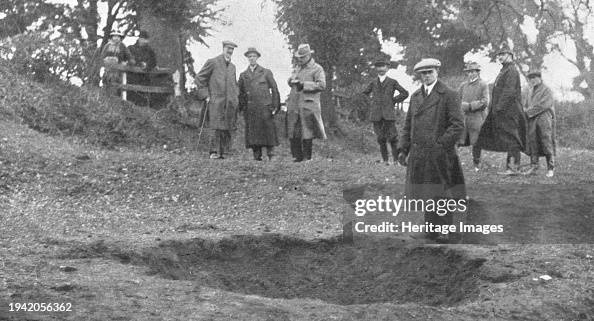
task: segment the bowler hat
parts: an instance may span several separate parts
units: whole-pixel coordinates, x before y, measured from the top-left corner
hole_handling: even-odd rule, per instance
[[[226,40],[222,42],[223,46],[224,47],[228,46],[234,48],[239,47],[235,43],[231,41]]]
[[[261,55],[258,50],[254,47],[249,47],[245,53],[243,54],[247,57],[249,53],[254,53],[258,55],[258,57],[261,57]]]
[[[529,78],[533,78],[537,77],[542,78],[541,71],[539,69],[533,68],[535,69],[530,69],[527,74],[528,79]]]
[[[413,67],[414,72],[419,72],[433,69],[437,69],[441,67],[441,63],[438,59],[430,58],[424,58]]]
[[[391,64],[389,60],[381,59],[379,59],[375,61],[373,65],[376,67],[385,66],[390,66]]]
[[[474,62],[470,62],[465,66],[464,71],[480,71],[481,69],[480,65],[478,63]]]
[[[314,51],[310,49],[310,48],[309,44],[300,44],[298,47],[297,51],[294,54],[295,57],[303,57],[310,54],[314,53]]]
[[[150,37],[148,31],[144,30],[140,30],[139,35],[138,37],[141,38],[145,39],[149,39]]]

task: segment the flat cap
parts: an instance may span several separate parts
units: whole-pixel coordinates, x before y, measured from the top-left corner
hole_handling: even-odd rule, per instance
[[[419,72],[432,69],[437,69],[441,67],[441,63],[438,59],[430,58],[424,58],[413,67],[414,72]]]
[[[391,64],[389,60],[383,59],[378,59],[376,60],[375,60],[373,65],[377,67],[382,66],[390,66]]]
[[[222,42],[224,48],[225,47],[227,46],[235,48],[238,47],[235,43],[231,41],[226,40]]]
[[[503,54],[509,54],[513,56],[513,51],[512,53],[511,49],[508,44],[504,42],[505,43],[502,43],[496,54],[498,55]]]

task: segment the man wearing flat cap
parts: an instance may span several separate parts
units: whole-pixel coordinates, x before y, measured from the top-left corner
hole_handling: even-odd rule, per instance
[[[291,86],[292,97],[287,105],[287,127],[288,135],[290,140],[291,152],[295,162],[308,161],[312,159],[312,151],[313,139],[327,139],[321,115],[321,110],[320,93],[326,88],[325,73],[322,67],[316,63],[312,56],[313,51],[308,44],[300,44],[294,55],[297,65],[288,81],[289,86]]]
[[[546,158],[547,166],[546,177],[553,177],[554,173],[555,137],[555,121],[554,100],[552,92],[549,87],[544,84],[542,80],[542,76],[540,71],[534,69],[529,71],[527,75],[531,88],[529,97],[525,111],[528,120],[527,127],[527,139],[526,154],[530,155],[531,167],[525,174],[535,174],[539,167],[539,157],[543,156]]]
[[[390,60],[377,60],[374,64],[378,77],[368,84],[368,86],[363,90],[363,94],[371,97],[371,103],[369,113],[369,119],[373,124],[374,129],[380,149],[381,156],[384,163],[390,164],[387,144],[390,144],[394,162],[397,162],[398,152],[398,135],[396,125],[396,116],[395,104],[399,103],[405,100],[409,94],[396,80],[391,78],[386,75],[390,65]]]
[[[475,171],[479,171],[479,167],[481,154],[481,149],[476,143],[482,125],[487,115],[487,109],[490,98],[488,84],[480,78],[480,72],[481,68],[479,64],[475,62],[469,62],[466,66],[464,70],[467,76],[467,80],[459,87],[459,95],[461,102],[461,108],[464,115],[464,123],[465,127],[461,138],[458,143],[459,146],[467,146],[472,145],[472,156]]]
[[[243,112],[245,121],[245,138],[246,148],[252,148],[254,159],[258,161],[262,161],[262,147],[266,148],[268,158],[272,161],[274,147],[279,144],[273,116],[280,110],[280,97],[277,85],[271,71],[259,65],[257,61],[261,55],[256,48],[251,47],[244,54],[249,62],[248,68],[240,74],[238,83],[239,87],[239,110]]]
[[[464,129],[463,118],[457,93],[438,80],[438,74],[441,63],[436,59],[428,58],[422,60],[414,66],[414,71],[421,77],[422,87],[412,94],[399,145],[399,153],[398,160],[400,164],[407,167],[406,176],[406,196],[411,199],[427,201],[432,200],[436,203],[442,199],[462,201],[466,198],[466,194],[464,178],[456,148],[456,143],[459,139]],[[444,213],[425,209],[425,222],[435,225],[451,225],[453,221],[452,213],[448,211]],[[426,237],[441,243],[449,242],[449,234],[426,233]]]
[[[212,129],[214,133],[210,140],[210,159],[223,159],[225,154],[230,148],[232,131],[236,130],[236,125],[238,110],[238,102],[239,90],[236,78],[236,70],[235,66],[231,61],[232,54],[237,45],[229,41],[223,41],[223,53],[217,57],[207,60],[203,67],[198,73],[196,77],[196,81],[198,92],[198,98],[206,101],[207,105],[207,119],[208,127]]]
[[[497,53],[497,60],[503,65],[497,77],[492,91],[491,100],[487,117],[481,128],[477,144],[481,149],[500,152],[507,152],[506,171],[498,173],[504,175],[518,175],[521,161],[521,152],[525,150],[526,134],[526,122],[521,102],[522,98],[521,93],[521,87],[519,74],[514,66],[513,59],[513,54],[505,43]]]

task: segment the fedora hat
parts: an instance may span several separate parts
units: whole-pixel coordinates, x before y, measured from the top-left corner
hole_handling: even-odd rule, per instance
[[[474,62],[471,62],[467,63],[464,69],[464,71],[481,71],[481,67],[478,63]]]
[[[222,42],[223,47],[229,46],[230,47],[234,48],[239,47],[235,43],[231,41],[226,40]]]
[[[309,44],[300,44],[298,47],[297,51],[294,54],[295,57],[303,57],[310,54],[314,53],[314,51],[310,48]]]
[[[438,59],[430,58],[427,58],[423,59],[419,62],[413,68],[414,72],[420,72],[432,69],[438,69],[441,67],[441,63]]]
[[[259,58],[260,56],[261,58],[261,55],[258,50],[254,47],[249,47],[245,53],[244,52],[244,56],[248,57],[248,54],[253,53],[257,54]]]

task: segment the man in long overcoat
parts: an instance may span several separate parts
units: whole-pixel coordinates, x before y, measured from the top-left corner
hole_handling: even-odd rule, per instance
[[[508,175],[518,175],[521,161],[521,152],[525,150],[526,134],[526,122],[521,102],[521,87],[519,74],[514,66],[513,59],[513,54],[509,48],[504,44],[497,54],[497,59],[502,65],[500,72],[496,79],[492,92],[490,105],[488,115],[481,129],[477,143],[480,148],[485,150],[503,152],[507,152],[506,171],[499,174]],[[513,158],[513,165],[510,163]]]
[[[264,68],[256,62],[261,55],[256,48],[249,48],[245,54],[249,61],[248,69],[240,74],[239,81],[239,110],[244,112],[245,126],[245,136],[246,148],[250,148],[253,150],[254,160],[262,161],[262,147],[266,147],[267,151],[267,155],[271,161],[273,157],[273,148],[279,144],[273,116],[280,110],[280,97],[277,86],[272,73],[269,69]]]
[[[135,65],[143,69],[143,71],[151,71],[156,67],[157,63],[155,51],[151,48],[148,31],[141,30],[136,43],[128,48],[135,59]],[[149,74],[132,73],[128,73],[128,83],[149,86],[151,85],[151,78]],[[131,91],[129,94],[128,99],[138,105],[148,105],[150,96],[150,93],[144,93]]]
[[[413,69],[421,76],[423,86],[412,94],[399,145],[399,151],[398,160],[400,164],[407,167],[406,180],[406,194],[409,199],[421,200],[425,201],[443,199],[460,201],[466,197],[465,182],[456,147],[456,143],[459,139],[463,131],[464,125],[457,93],[437,79],[441,62],[436,59],[429,58],[421,60]],[[452,213],[448,212],[443,215],[438,214],[437,211],[425,211],[425,222],[437,225],[451,225],[453,221]],[[439,242],[449,242],[448,234],[440,234],[428,233],[428,238],[435,238]]]
[[[223,53],[217,57],[207,60],[203,67],[198,73],[196,77],[196,81],[198,92],[198,98],[206,101],[207,105],[207,113],[208,127],[215,131],[210,143],[210,159],[224,158],[223,154],[229,150],[232,131],[236,130],[236,125],[238,110],[238,101],[239,91],[237,83],[235,66],[231,61],[232,54],[237,45],[229,41],[223,41]]]
[[[378,144],[380,145],[380,151],[383,161],[389,164],[388,148],[386,144],[390,143],[393,158],[396,163],[398,153],[397,149],[398,139],[398,135],[396,125],[396,120],[397,116],[394,106],[407,98],[409,94],[396,80],[387,76],[386,74],[389,68],[390,62],[383,60],[379,60],[373,63],[379,76],[367,85],[368,86],[363,90],[363,94],[371,96],[371,103],[369,113],[369,120],[373,123],[374,131],[377,137]],[[395,95],[396,91],[399,94]]]
[[[324,126],[321,115],[321,110],[320,93],[326,88],[325,73],[322,67],[316,63],[312,56],[313,51],[308,44],[300,44],[294,55],[296,57],[298,65],[289,79],[288,82],[292,88],[291,93],[290,102],[287,106],[287,122],[292,154],[295,162],[312,160],[312,142],[314,138],[323,139],[327,138],[325,133]]]
[[[525,110],[528,120],[527,143],[526,154],[530,155],[531,163],[531,167],[526,174],[534,173],[539,168],[539,157],[544,156],[547,162],[547,177],[553,177],[554,173],[555,137],[555,121],[554,100],[552,92],[542,81],[541,71],[531,70],[527,75],[531,87],[530,96]]]
[[[472,145],[472,155],[475,171],[479,170],[481,151],[480,147],[476,143],[481,127],[487,115],[487,109],[490,98],[488,84],[480,78],[480,72],[481,68],[479,64],[475,62],[469,62],[464,70],[467,74],[468,80],[461,85],[459,90],[459,94],[461,102],[461,108],[464,115],[464,131],[458,145],[461,146],[467,146]]]

